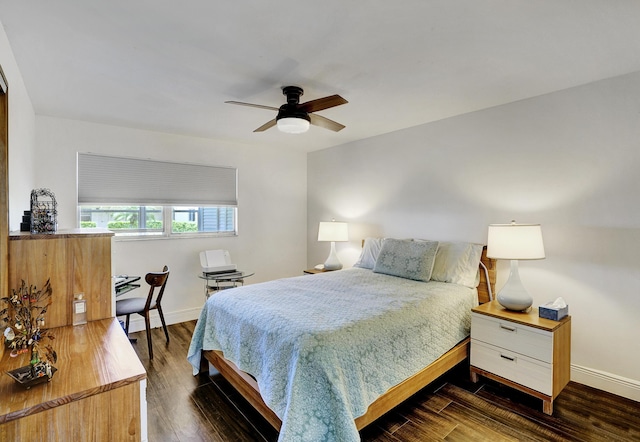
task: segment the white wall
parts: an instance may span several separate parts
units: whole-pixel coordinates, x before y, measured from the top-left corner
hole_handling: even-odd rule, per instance
[[[167,322],[173,323],[196,318],[204,302],[203,281],[196,276],[201,273],[198,253],[203,250],[223,248],[229,250],[233,260],[241,269],[255,271],[255,276],[247,279],[247,283],[255,283],[272,279],[302,274],[306,260],[306,153],[293,150],[277,150],[174,135],[48,117],[36,116],[37,137],[36,186],[49,188],[55,193],[59,214],[58,221],[60,229],[76,228],[76,151],[162,160],[238,167],[238,236],[219,238],[132,240],[122,241],[116,240],[113,248],[114,274],[144,275],[147,271],[160,270],[165,263],[170,266],[171,272],[164,299],[163,308]],[[142,327],[141,316],[133,328]],[[131,295],[145,295],[141,289]]]
[[[4,28],[0,25],[0,64],[7,79],[8,84],[9,112],[9,210],[11,230],[19,230],[22,215],[24,210],[30,210],[30,193],[33,188],[34,174],[33,162],[35,146],[35,116],[32,104],[25,87],[23,80],[8,42]]]
[[[487,224],[512,221],[542,223],[547,259],[520,263],[522,281],[534,297],[534,306],[561,296],[569,302],[572,319],[572,379],[577,381],[640,400],[640,219],[640,72],[441,121],[309,154],[308,164],[308,264],[323,262],[329,250],[327,243],[316,242],[318,221],[334,218],[350,222],[350,243],[337,243],[339,256],[348,267],[358,257],[360,240],[366,236],[416,237],[435,239],[486,242]],[[498,284],[503,284],[508,272],[501,262]]]
[[[81,151],[233,166],[240,168],[240,235],[236,238],[115,242],[114,273],[140,274],[168,263],[172,269],[165,308],[170,323],[194,317],[203,300],[196,252],[211,248],[228,248],[240,267],[257,271],[250,283],[299,274],[302,267],[325,261],[329,247],[316,241],[318,221],[334,218],[350,222],[351,244],[338,244],[339,254],[348,267],[358,258],[360,238],[377,235],[486,241],[486,224],[512,220],[543,223],[547,260],[521,263],[521,274],[537,305],[561,295],[569,302],[573,326],[572,379],[640,400],[640,320],[640,213],[638,196],[640,192],[640,74],[629,75],[309,154],[308,182],[305,175],[305,155],[295,151],[268,150],[209,140],[177,136],[36,116],[4,32],[0,27],[0,62],[9,82],[9,198],[11,230],[17,230],[23,210],[28,210],[30,190],[47,186],[55,192],[60,208],[60,229],[75,227],[75,151]],[[505,281],[504,265],[498,282]],[[306,184],[309,205],[305,213]]]

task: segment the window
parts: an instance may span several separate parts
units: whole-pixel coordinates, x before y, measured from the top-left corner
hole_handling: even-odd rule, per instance
[[[229,207],[187,207],[175,206],[166,208],[162,206],[110,206],[80,205],[80,227],[87,228],[106,228],[121,236],[135,236],[139,235],[150,236],[206,233],[235,234],[235,208]],[[171,229],[165,233],[164,225],[171,225]]]
[[[80,208],[80,226],[87,228],[96,228],[94,227],[106,228],[120,234],[151,234],[160,235],[164,233],[163,224],[163,206],[106,206],[82,205]]]
[[[206,232],[235,233],[235,208],[225,207],[172,207],[171,212],[171,216],[172,226],[171,230],[173,234],[196,232]]]
[[[237,208],[236,195],[237,169],[230,168],[115,157],[78,153],[78,199],[80,227],[89,228],[96,227],[107,228],[115,232],[117,236],[184,236],[205,234],[233,235],[237,233]]]

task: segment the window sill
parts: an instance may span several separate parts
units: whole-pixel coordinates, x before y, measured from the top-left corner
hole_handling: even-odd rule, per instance
[[[202,233],[187,233],[183,234],[161,235],[116,235],[114,237],[115,242],[139,241],[160,240],[190,239],[201,238],[237,237],[238,236],[237,232],[229,233],[210,233],[204,232]]]

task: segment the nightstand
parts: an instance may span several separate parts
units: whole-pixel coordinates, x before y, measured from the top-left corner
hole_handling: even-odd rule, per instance
[[[329,270],[321,269],[311,268],[303,271],[304,274],[315,274],[329,272],[334,271],[336,270]]]
[[[551,415],[553,411],[553,401],[570,380],[571,324],[571,317],[567,316],[559,321],[540,318],[536,307],[526,312],[517,312],[506,310],[495,300],[472,309],[470,370],[472,382],[477,382],[479,374],[543,400],[543,413]]]

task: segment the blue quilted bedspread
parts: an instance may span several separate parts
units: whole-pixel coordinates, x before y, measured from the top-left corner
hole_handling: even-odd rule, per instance
[[[476,291],[459,285],[435,282],[421,282],[375,273],[370,270],[354,268],[341,271],[278,280],[221,291],[210,297],[201,313],[189,349],[188,358],[197,374],[200,364],[201,350],[221,350],[226,358],[256,378],[264,401],[282,421],[279,441],[360,441],[353,419],[365,413],[369,405],[390,388],[424,368],[468,335],[470,328],[470,309],[478,303]]]

